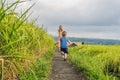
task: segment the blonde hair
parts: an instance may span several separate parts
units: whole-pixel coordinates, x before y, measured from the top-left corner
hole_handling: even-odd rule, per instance
[[[63,30],[62,35],[64,38],[67,34],[67,32],[65,31],[64,32]]]
[[[58,33],[59,32],[63,32],[63,28],[62,25],[59,25]]]

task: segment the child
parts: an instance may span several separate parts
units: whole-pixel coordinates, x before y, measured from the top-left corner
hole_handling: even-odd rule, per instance
[[[60,38],[60,46],[61,50],[64,54],[64,61],[68,60],[67,59],[68,49],[68,43],[67,42],[71,43],[70,42],[70,40],[69,42],[67,38],[66,37],[67,33],[68,32],[64,31],[62,33],[62,38]]]

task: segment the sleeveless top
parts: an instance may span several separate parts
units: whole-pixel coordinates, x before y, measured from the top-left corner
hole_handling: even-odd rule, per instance
[[[56,46],[60,47],[60,39],[62,36],[62,32],[58,32],[58,45]]]

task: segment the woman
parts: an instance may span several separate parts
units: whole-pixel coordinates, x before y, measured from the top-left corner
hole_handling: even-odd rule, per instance
[[[62,36],[63,29],[62,25],[59,25],[58,34],[58,43],[57,41],[58,45],[57,43],[58,49],[60,52],[60,39]]]

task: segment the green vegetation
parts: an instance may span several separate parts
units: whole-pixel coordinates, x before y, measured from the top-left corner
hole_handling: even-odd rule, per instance
[[[19,75],[23,76],[19,79],[22,80],[48,80],[49,79],[49,75],[51,71],[52,58],[54,51],[55,50],[50,51],[52,50],[49,51],[45,54],[41,56],[41,57],[36,60],[37,61],[33,63],[31,67],[29,67],[29,68],[24,74],[22,73]]]
[[[0,80],[1,78],[4,80],[15,80],[13,79],[22,80],[46,80],[50,71],[51,67],[51,63],[54,51],[54,42],[53,38],[44,31],[44,29],[37,26],[33,23],[28,22],[27,19],[29,16],[26,15],[29,10],[30,10],[32,6],[24,12],[23,13],[23,14],[19,16],[13,11],[15,10],[17,5],[20,1],[19,0],[7,6],[5,6],[5,1],[7,0],[0,0]]]
[[[108,45],[110,46],[106,45],[82,45],[77,47],[71,48],[70,47],[70,51],[69,58],[72,64],[74,65],[86,76],[87,80],[120,80],[120,46],[118,45]]]

